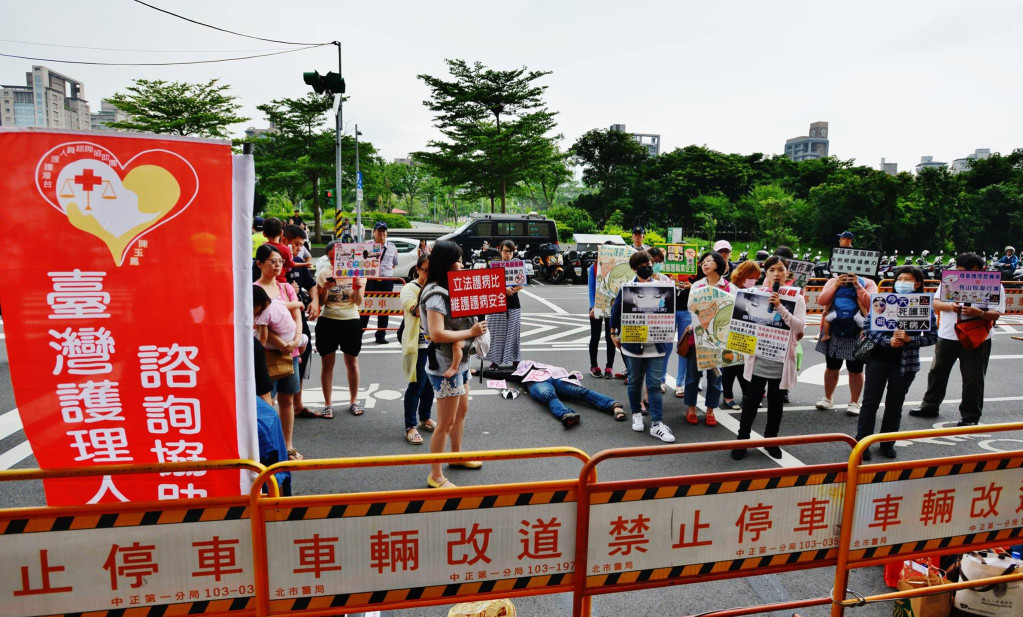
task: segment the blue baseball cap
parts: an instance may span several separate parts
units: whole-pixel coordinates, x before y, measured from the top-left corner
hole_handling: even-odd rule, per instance
[[[847,230],[837,235],[839,238],[854,239],[854,235],[849,231]]]

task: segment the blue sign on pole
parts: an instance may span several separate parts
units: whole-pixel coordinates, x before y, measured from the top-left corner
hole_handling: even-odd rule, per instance
[[[356,188],[359,190],[363,190],[363,178],[362,173],[360,170],[357,174],[357,184]]]

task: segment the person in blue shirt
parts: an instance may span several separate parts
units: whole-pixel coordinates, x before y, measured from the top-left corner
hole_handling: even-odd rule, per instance
[[[1019,263],[1019,259],[1015,252],[1014,247],[1010,246],[1005,246],[1005,254],[999,259],[999,263],[1009,265],[1011,271],[1015,271],[1018,267]]]

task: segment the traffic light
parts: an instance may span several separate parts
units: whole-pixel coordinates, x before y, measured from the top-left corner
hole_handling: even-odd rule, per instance
[[[334,190],[326,190],[325,193],[326,200],[326,204],[329,208],[335,205],[334,194]]]
[[[316,71],[303,73],[303,79],[306,84],[312,86],[313,90],[318,94],[325,94],[332,95],[345,93],[345,81],[338,73],[330,72],[322,76]]]

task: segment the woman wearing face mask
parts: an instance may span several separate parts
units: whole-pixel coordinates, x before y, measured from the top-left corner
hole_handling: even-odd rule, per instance
[[[789,328],[789,343],[785,361],[779,362],[764,358],[752,357],[745,364],[744,376],[749,382],[744,393],[738,436],[739,440],[749,439],[760,401],[767,391],[767,422],[764,432],[764,437],[777,437],[780,427],[784,404],[782,391],[791,389],[797,383],[796,362],[796,347],[798,338],[804,328],[806,316],[805,301],[800,293],[790,297],[795,299],[795,312],[790,312],[780,300],[778,293],[773,291],[774,284],[784,285],[788,277],[787,264],[783,257],[774,255],[764,261],[765,279],[762,289],[771,293],[769,302],[774,311]],[[765,449],[772,458],[781,458],[782,454],[780,447],[770,446]],[[739,461],[746,456],[746,448],[732,450],[732,458]]]
[[[718,252],[710,251],[703,254],[699,260],[700,268],[705,277],[692,285],[691,290],[695,291],[704,287],[716,287],[733,295],[737,289],[722,276],[727,270],[727,262]],[[699,424],[696,408],[697,397],[699,390],[698,386],[702,373],[697,369],[696,348],[692,346],[687,357],[684,400],[687,410],[686,419],[689,424]],[[705,370],[707,386],[705,422],[707,426],[717,426],[714,410],[718,405],[721,392],[721,375],[713,370]]]
[[[931,327],[929,331],[908,333],[902,330],[887,332],[867,330],[864,335],[876,344],[870,358],[866,361],[864,395],[857,428],[857,441],[874,433],[878,408],[887,387],[887,393],[881,424],[881,433],[899,431],[904,400],[909,388],[920,369],[919,351],[921,347],[935,345],[938,339],[935,316],[932,312]],[[912,266],[903,266],[896,271],[894,289],[895,293],[922,293],[924,277],[922,269]],[[879,443],[879,451],[887,458],[896,458],[893,441]],[[864,460],[871,460],[871,454],[868,448],[863,454]]]
[[[723,409],[733,410],[739,408],[739,404],[735,400],[733,390],[734,381],[738,380],[741,392],[745,393],[747,382],[743,375],[744,363],[721,368],[723,400],[720,406]],[[739,264],[732,272],[731,281],[733,286],[742,289],[749,289],[754,287],[761,274],[761,270],[755,261],[748,260]]]

